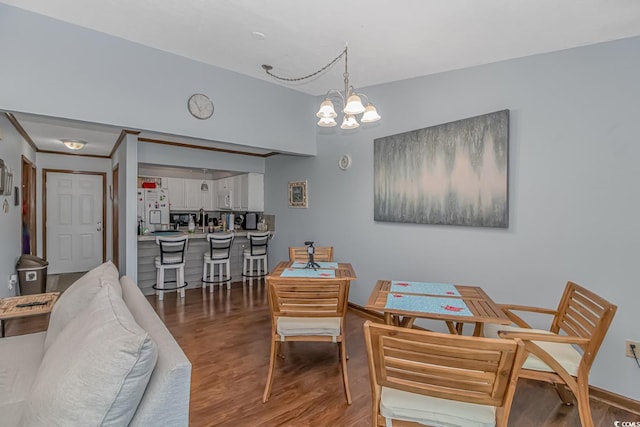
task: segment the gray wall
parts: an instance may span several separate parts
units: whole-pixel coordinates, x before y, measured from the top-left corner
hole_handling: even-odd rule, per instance
[[[482,286],[496,301],[556,307],[567,280],[575,281],[617,304],[619,309],[592,370],[592,385],[640,400],[640,392],[631,379],[639,374],[634,360],[624,356],[624,339],[640,339],[636,304],[640,299],[638,251],[640,200],[637,184],[640,180],[638,135],[640,131],[640,37],[372,87],[363,90],[377,106],[383,120],[352,132],[318,130],[316,158],[274,157],[266,160],[266,210],[276,215],[277,233],[272,244],[273,258],[285,259],[287,246],[314,240],[317,245],[334,245],[336,259],[352,262],[359,279],[351,287],[350,301],[364,306],[377,279],[439,281]],[[510,109],[509,197],[510,219],[509,229],[497,229],[373,222],[373,139],[495,111]],[[309,209],[287,209],[287,182],[308,180]],[[336,163],[343,153],[351,154],[354,166],[342,172]],[[441,323],[422,322],[433,330],[445,330]],[[549,327],[539,319],[532,320],[541,326]],[[326,82],[329,88],[341,82]]]
[[[16,295],[16,288],[9,290],[8,283],[10,275],[15,274],[15,268],[22,251],[21,205],[14,206],[14,193],[10,196],[0,195],[0,298]],[[37,163],[35,153],[31,148],[14,129],[4,114],[0,114],[0,128],[2,136],[0,143],[0,157],[4,162],[6,166],[13,170],[13,186],[21,189],[21,164],[23,155],[33,163]],[[9,205],[9,209],[6,213],[2,209],[5,199]],[[19,194],[21,200],[22,194],[20,189]]]
[[[0,69],[0,109],[59,117],[118,126],[125,128],[241,144],[299,154],[315,154],[315,128],[305,119],[315,113],[315,101],[313,97],[290,89],[139,45],[111,36],[82,28],[9,6],[0,3],[0,41],[0,55],[3,65]],[[208,120],[196,120],[188,112],[186,106],[188,97],[197,91],[209,95],[215,106],[214,116]]]

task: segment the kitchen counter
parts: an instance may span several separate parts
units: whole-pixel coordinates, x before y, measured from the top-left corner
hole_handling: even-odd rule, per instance
[[[188,235],[190,239],[206,239],[207,234],[210,234],[206,231],[204,232],[200,229],[193,233],[189,233],[185,230],[180,230],[174,231],[170,230],[166,231],[158,231],[157,234],[152,232],[141,236],[137,236],[137,241],[151,241],[155,242],[157,236],[173,236]],[[247,232],[253,231],[254,232],[259,232],[256,230],[240,230],[233,232],[236,237],[245,237],[246,239]],[[224,234],[221,232],[217,232],[214,234]]]
[[[210,249],[206,237],[210,233],[199,231],[190,234],[185,230],[180,230],[176,232],[164,232],[164,235],[173,236],[188,235],[189,239],[185,256],[185,279],[188,288],[202,288],[203,261],[203,254]],[[158,234],[149,233],[149,234],[137,237],[138,241],[138,276],[137,283],[145,295],[151,295],[156,292],[152,287],[156,281],[155,257],[159,256],[160,252],[155,240]],[[231,278],[232,282],[242,281],[242,266],[244,249],[249,247],[246,230],[234,231],[234,237],[230,254]],[[167,270],[165,280],[170,281],[175,280],[175,273]],[[222,234],[221,231],[214,234]]]

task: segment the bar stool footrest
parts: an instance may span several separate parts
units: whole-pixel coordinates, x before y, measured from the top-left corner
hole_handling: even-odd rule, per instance
[[[157,283],[153,283],[152,287],[154,290],[165,291],[173,291],[181,289],[187,287],[188,284],[185,280],[184,285],[181,286],[177,286],[177,281],[166,281],[165,284],[170,284],[175,282],[176,286],[165,288],[161,288],[157,287]]]
[[[223,280],[202,280],[203,283],[213,284],[226,283],[231,282],[232,278],[233,277],[222,276],[226,278]]]

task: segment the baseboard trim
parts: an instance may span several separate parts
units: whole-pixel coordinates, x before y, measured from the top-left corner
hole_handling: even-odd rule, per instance
[[[640,401],[635,400],[594,386],[590,386],[590,397],[601,402],[637,415],[640,415]],[[370,320],[378,322],[384,322],[384,315],[381,313],[369,310],[364,307],[349,301],[348,305],[351,309],[358,312],[362,316]]]

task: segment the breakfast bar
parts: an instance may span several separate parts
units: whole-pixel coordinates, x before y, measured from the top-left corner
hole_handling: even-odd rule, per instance
[[[156,236],[161,235],[174,236],[185,235],[189,236],[185,258],[185,269],[184,273],[188,288],[198,288],[202,286],[203,263],[203,255],[209,248],[206,238],[208,233],[198,230],[192,234],[185,231],[164,231],[138,236],[138,285],[145,295],[153,295],[155,291],[152,287],[156,281],[156,270],[154,260],[159,254],[159,248],[156,242]],[[242,281],[243,250],[249,247],[247,236],[247,231],[235,231],[230,257],[231,277],[232,282]],[[174,273],[169,271],[167,280],[176,280],[168,276]]]

